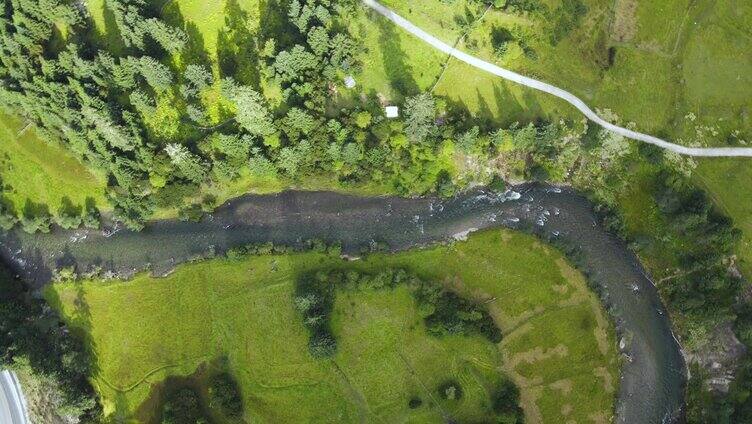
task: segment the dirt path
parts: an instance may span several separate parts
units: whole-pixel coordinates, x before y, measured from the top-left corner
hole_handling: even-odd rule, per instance
[[[653,136],[641,133],[609,123],[598,115],[580,99],[567,91],[539,80],[533,79],[500,67],[463,52],[443,42],[419,28],[390,9],[373,0],[362,0],[363,4],[385,17],[394,23],[433,47],[472,66],[513,82],[553,95],[566,101],[578,109],[590,120],[608,130],[627,138],[655,145],[682,155],[701,157],[752,157],[752,148],[731,147],[699,148],[683,146],[663,140]]]

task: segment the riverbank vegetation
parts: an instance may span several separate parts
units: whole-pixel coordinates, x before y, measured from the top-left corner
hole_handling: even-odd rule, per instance
[[[0,269],[0,368],[19,369],[29,384],[33,417],[66,417],[73,420],[95,421],[100,418],[101,408],[89,379],[95,369],[95,365],[81,338],[69,332],[56,313],[52,312],[43,300],[34,297],[26,285],[14,277],[4,267]]]
[[[594,416],[607,421],[613,414],[613,402],[618,383],[618,358],[613,330],[595,295],[590,293],[584,280],[558,252],[544,246],[534,237],[497,229],[472,235],[466,242],[395,254],[374,254],[356,262],[345,262],[335,256],[313,252],[236,256],[184,265],[163,279],[140,275],[129,281],[90,281],[59,283],[48,287],[45,297],[69,319],[69,325],[86,334],[99,368],[92,376],[108,416],[150,421],[158,407],[152,395],[168,377],[191,377],[204,364],[232,375],[239,385],[246,420],[304,421],[309,419],[329,421],[397,421],[403,419],[424,422],[451,418],[474,421],[501,415],[518,417],[518,402],[531,420],[586,420]],[[488,312],[504,335],[498,345],[472,331],[466,334],[442,330],[425,319],[430,308],[421,305],[406,283],[378,289],[379,276],[387,269],[402,270],[423,282],[435,282],[444,290]],[[337,347],[328,358],[315,358],[309,350],[309,335],[302,321],[299,283],[320,272],[374,283],[337,290],[332,299],[329,326]],[[76,320],[81,309],[87,310],[86,320]],[[139,309],[126,306],[137,302]]]

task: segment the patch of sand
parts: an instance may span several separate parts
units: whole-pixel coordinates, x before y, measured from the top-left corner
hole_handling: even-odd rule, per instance
[[[605,424],[609,423],[609,416],[611,415],[605,412],[598,412],[600,413],[593,414],[588,417],[596,424]]]
[[[615,7],[614,17],[611,28],[611,40],[620,43],[629,42],[634,39],[638,29],[638,25],[636,13],[638,5],[638,0],[616,0]]]
[[[568,415],[572,412],[573,408],[571,404],[564,404],[561,409],[561,412],[563,416],[567,416]]]
[[[563,395],[568,395],[572,390],[573,384],[571,380],[567,379],[563,379],[557,381],[550,384],[549,385],[550,388],[556,389],[562,392]]]
[[[510,359],[509,363],[512,368],[516,368],[521,363],[525,362],[530,364],[556,357],[565,358],[568,354],[568,349],[566,345],[558,344],[557,346],[551,349],[544,349],[540,347],[537,347],[528,351],[518,353],[513,355]]]
[[[525,417],[525,422],[531,424],[538,424],[543,422],[542,416],[538,407],[537,402],[543,391],[541,387],[534,387],[532,388],[521,389],[520,396],[521,405],[523,409]]]
[[[594,369],[594,374],[598,377],[602,378],[604,381],[604,390],[609,393],[614,393],[615,389],[612,376],[609,374],[608,370],[602,367],[598,367]]]

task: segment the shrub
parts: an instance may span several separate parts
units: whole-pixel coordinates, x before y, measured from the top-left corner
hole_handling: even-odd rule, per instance
[[[91,203],[87,201],[87,204],[84,212],[83,219],[83,225],[88,228],[93,229],[99,229],[101,224],[100,221],[100,213],[98,209]]]
[[[200,205],[196,204],[192,204],[187,206],[186,206],[179,209],[178,214],[179,219],[183,221],[199,222],[202,218],[204,213]]]
[[[208,422],[201,409],[198,395],[195,390],[188,388],[183,388],[169,394],[163,406],[162,417],[161,424],[207,424]]]
[[[420,407],[421,406],[423,402],[421,398],[417,396],[414,396],[409,400],[408,405],[410,409],[416,409]]]
[[[51,216],[47,213],[41,213],[37,215],[30,215],[24,214],[20,220],[23,230],[28,233],[32,234],[36,232],[48,233],[50,231],[51,223]]]
[[[70,214],[65,211],[59,211],[59,214],[55,217],[55,221],[61,228],[68,229],[73,229],[77,228],[81,225],[82,221],[82,217],[80,215]]]
[[[309,351],[313,357],[318,358],[330,357],[336,352],[336,342],[330,328],[330,316],[334,300],[334,285],[329,283],[330,274],[323,273],[303,277],[298,283],[294,300],[295,307],[302,316],[304,325],[309,333]]]
[[[463,397],[463,392],[461,387],[459,383],[455,380],[447,380],[439,386],[437,391],[440,397],[445,400],[459,400]]]
[[[492,408],[494,412],[505,419],[501,422],[510,423],[520,423],[524,422],[524,413],[519,404],[520,395],[519,390],[510,380],[505,379],[495,390],[492,395]]]
[[[243,409],[242,404],[242,400],[239,389],[236,383],[230,375],[226,373],[222,373],[213,377],[208,388],[209,404],[210,408],[221,411],[226,416],[232,418],[238,418],[242,416]]]
[[[4,203],[0,201],[0,228],[5,230],[9,230],[13,228],[18,221],[13,210]]]

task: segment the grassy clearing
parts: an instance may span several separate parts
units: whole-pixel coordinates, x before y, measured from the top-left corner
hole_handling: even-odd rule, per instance
[[[194,34],[200,34],[205,50],[216,61],[219,47],[218,42],[227,25],[228,11],[235,9],[244,12],[249,32],[256,32],[259,25],[259,0],[180,0],[168,3],[162,10],[164,16],[175,18],[180,18],[195,29]]]
[[[88,198],[92,198],[99,207],[107,207],[104,192],[105,183],[102,177],[91,174],[80,162],[55,142],[46,142],[38,137],[33,127],[26,128],[23,121],[15,117],[1,113],[0,119],[0,176],[4,189],[4,200],[11,204],[20,215],[27,203],[46,205],[53,214],[61,205],[65,198],[69,199],[74,205],[83,206]]]
[[[749,160],[741,159],[722,159],[720,160],[706,160],[701,163],[695,175],[699,183],[711,193],[715,202],[734,220],[735,224],[744,233],[739,251],[740,267],[745,276],[752,276],[752,185],[752,165]]]
[[[587,290],[583,277],[566,263],[560,255],[529,236],[496,230],[473,235],[468,241],[449,246],[372,257],[351,263],[312,253],[247,258],[239,262],[221,259],[186,265],[162,280],[141,275],[128,282],[89,281],[78,284],[50,285],[45,296],[64,313],[71,325],[88,336],[99,367],[94,379],[110,415],[148,420],[154,412],[147,402],[153,389],[169,376],[189,376],[202,365],[224,357],[227,367],[240,384],[249,422],[348,422],[363,418],[367,422],[436,422],[442,409],[462,420],[479,420],[488,404],[488,392],[503,372],[512,377],[521,388],[526,417],[532,422],[568,419],[588,422],[592,416],[611,417],[619,366],[613,331],[594,295]],[[403,267],[425,279],[439,280],[465,296],[486,302],[506,337],[498,346],[478,337],[428,337],[408,290],[337,292],[332,327],[340,345],[332,361],[314,361],[306,351],[307,335],[292,304],[295,278],[311,270],[334,267],[374,273],[388,267]],[[450,378],[458,380],[467,393],[459,403],[439,400],[433,388]],[[423,398],[423,406],[411,411],[406,402],[414,395]]]

